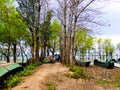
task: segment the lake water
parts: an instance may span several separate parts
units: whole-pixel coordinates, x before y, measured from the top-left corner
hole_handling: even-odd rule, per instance
[[[18,56],[16,60],[16,62],[22,62],[22,56]],[[3,59],[1,61],[0,59],[0,64],[7,63],[7,61]],[[24,63],[28,62],[27,61],[27,59],[24,55]],[[10,57],[10,62],[13,62],[13,57]],[[29,58],[31,58],[31,56],[26,56]]]

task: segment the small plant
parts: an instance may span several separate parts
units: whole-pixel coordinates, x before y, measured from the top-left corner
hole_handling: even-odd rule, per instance
[[[70,64],[66,64],[67,67],[70,67]]]
[[[34,63],[30,63],[27,67],[26,65],[26,68],[18,74],[20,74],[20,76],[27,76],[31,75],[33,70],[38,66],[42,64],[42,63],[38,61],[39,62]]]
[[[52,82],[50,82],[46,85],[48,85],[48,90],[55,90],[54,86]]]
[[[118,87],[120,87],[120,81],[117,81],[112,84]]]
[[[22,76],[28,76],[32,74],[32,70],[29,70],[25,69],[19,73],[21,77]]]
[[[38,61],[34,64],[35,66],[36,67],[42,64],[40,61]]]
[[[101,84],[105,84],[105,80],[101,79],[97,79],[97,81],[96,79],[97,83]]]
[[[79,68],[76,66],[72,66],[71,68],[70,66],[70,71],[74,72],[78,70]]]
[[[71,77],[71,74],[68,73],[64,75],[66,75],[66,77]]]
[[[87,78],[87,76],[84,71],[84,68],[83,68],[76,66],[72,66],[71,68],[70,66],[70,70],[74,73],[71,75],[71,77],[76,79],[81,78]]]
[[[6,79],[8,80],[4,80],[4,85],[7,85],[5,86],[10,88],[15,86],[21,81],[21,77],[20,76],[16,74],[17,75],[11,75],[11,76]]]

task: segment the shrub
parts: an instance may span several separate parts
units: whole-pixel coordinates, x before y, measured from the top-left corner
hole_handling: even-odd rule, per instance
[[[71,74],[68,73],[64,75],[66,75],[66,77],[71,77]]]
[[[113,83],[115,86],[120,87],[120,81],[117,81]]]
[[[42,63],[38,61],[39,62],[33,63],[31,63],[27,66],[26,67],[24,70],[19,73],[21,77],[22,76],[28,76],[32,74],[33,69],[34,69],[38,66],[42,64]]]
[[[29,70],[25,69],[19,73],[21,77],[22,76],[28,76],[32,74],[32,70]]]
[[[67,67],[70,67],[70,64],[66,64]]]
[[[4,85],[7,85],[5,86],[10,88],[15,86],[21,81],[21,77],[20,76],[16,74],[17,75],[11,75],[11,76],[6,79],[8,80],[4,80]]]
[[[34,63],[35,67],[36,67],[42,64],[39,60],[38,62]]]
[[[74,72],[78,70],[79,68],[76,66],[72,66],[71,68],[70,66],[70,71]]]
[[[50,82],[46,85],[48,85],[48,90],[55,90],[54,86],[52,82]]]
[[[81,78],[87,78],[87,76],[84,71],[84,68],[76,66],[72,66],[71,68],[70,66],[70,70],[74,73],[71,75],[71,77],[76,79]]]

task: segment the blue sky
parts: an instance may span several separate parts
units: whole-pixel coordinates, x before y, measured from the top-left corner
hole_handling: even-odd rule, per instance
[[[112,0],[112,1],[105,5],[103,9],[102,7],[103,14],[104,12],[102,19],[104,21],[108,21],[108,22],[110,25],[110,27],[105,27],[101,28],[104,30],[102,30],[103,34],[99,35],[97,35],[97,37],[108,38],[112,39],[112,42],[115,44],[120,43],[120,0]]]

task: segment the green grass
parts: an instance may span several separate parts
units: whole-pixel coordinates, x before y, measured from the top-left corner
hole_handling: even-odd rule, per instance
[[[48,84],[48,90],[55,90],[54,86],[52,82],[48,82],[47,86]]]
[[[6,85],[6,87],[10,88],[16,86],[22,79],[19,75],[15,74],[17,75],[11,75],[11,76],[6,79],[8,80],[4,80],[4,85]]]
[[[74,72],[73,73],[71,76],[71,77],[76,79],[80,78],[84,78],[84,79],[88,77],[86,73],[85,72],[84,68],[83,67],[73,66],[71,68],[70,66],[70,71]]]
[[[101,79],[96,79],[97,83],[101,84],[102,85],[109,84],[109,82],[105,80]]]
[[[115,78],[111,81],[109,81],[106,79],[107,80],[101,79],[96,79],[96,82],[102,85],[112,86],[119,87],[120,87],[120,70],[118,70],[114,75]]]

